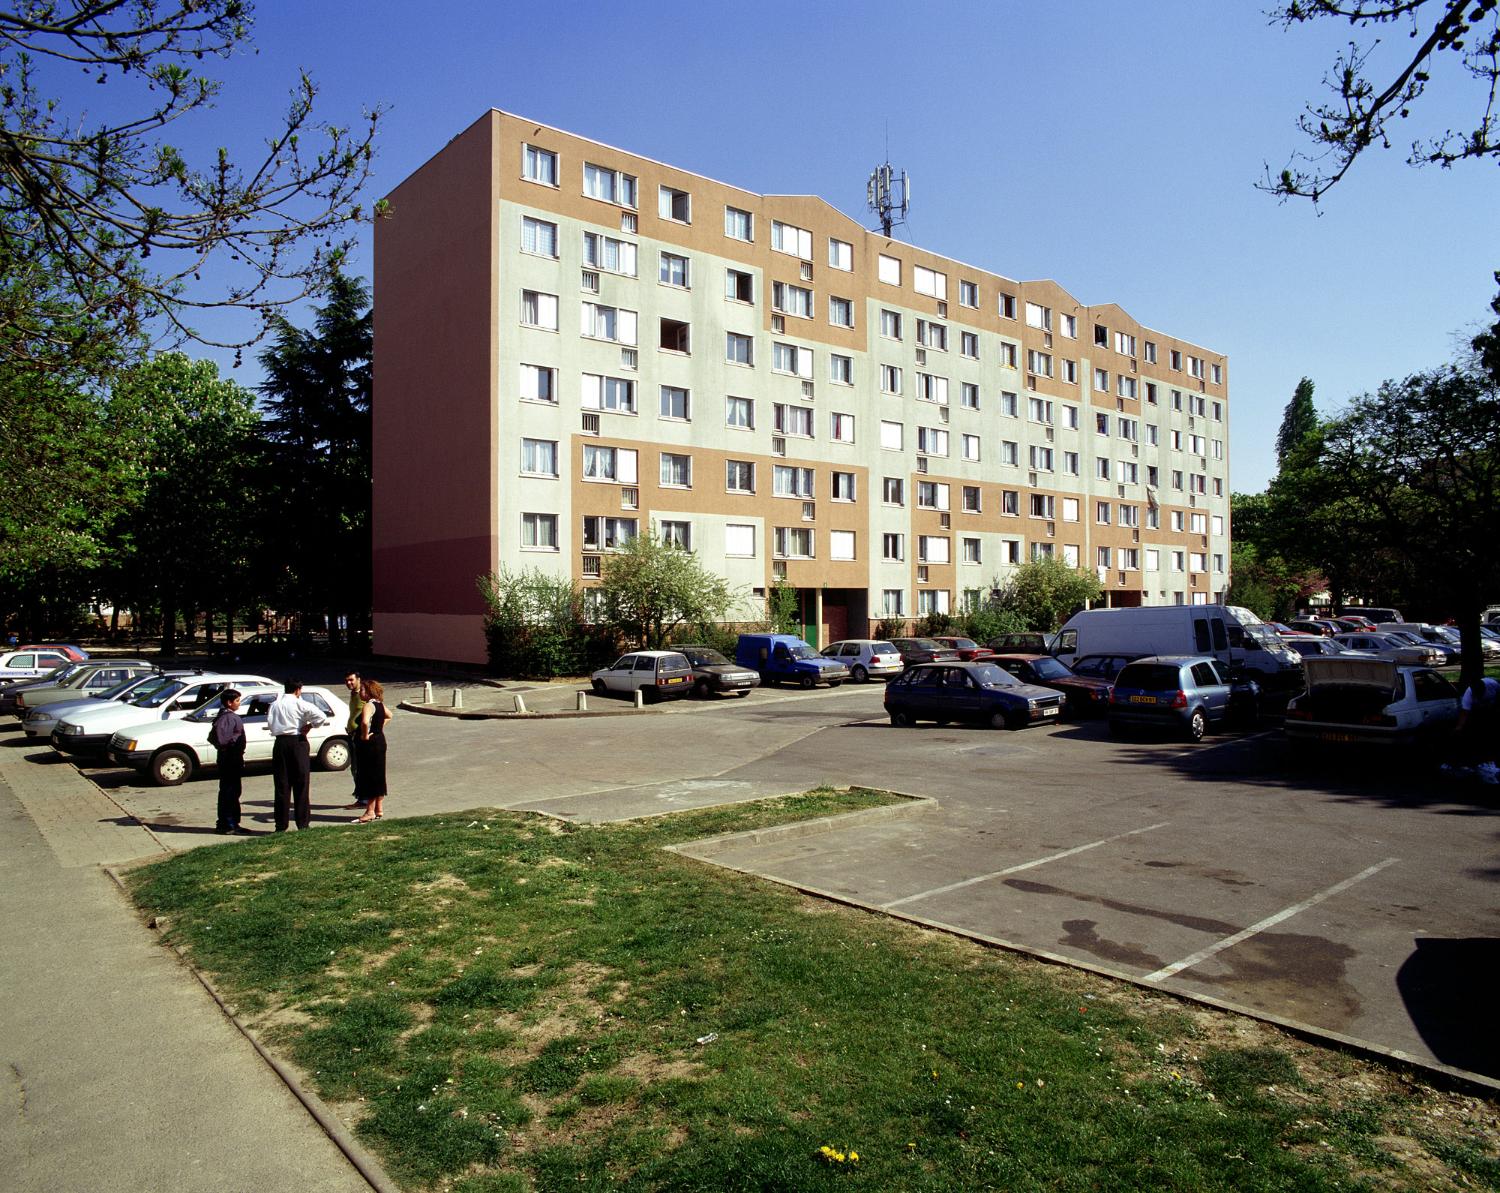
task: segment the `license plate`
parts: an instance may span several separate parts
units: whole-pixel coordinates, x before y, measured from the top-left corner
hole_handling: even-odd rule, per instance
[[[1055,707],[1040,709],[1040,716],[1047,717],[1051,717],[1059,715],[1059,709]]]
[[[1132,695],[1128,698],[1130,703],[1145,704],[1157,704],[1157,697],[1142,695]]]
[[[670,677],[664,681],[665,686],[669,686],[684,683],[686,682],[687,677]]]
[[[1333,742],[1351,743],[1357,740],[1356,736],[1352,734],[1332,732],[1324,732],[1319,734],[1319,740]]]

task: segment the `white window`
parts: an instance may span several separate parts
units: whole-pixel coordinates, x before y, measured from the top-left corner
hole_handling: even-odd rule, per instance
[[[882,589],[882,599],[883,615],[887,617],[905,617],[904,594],[904,589]]]
[[[813,350],[776,341],[773,345],[773,371],[792,374],[809,379],[813,376]]]
[[[829,297],[829,319],[831,324],[852,328],[854,324],[854,310],[853,303],[850,299],[833,296]]]
[[[773,428],[779,434],[808,438],[814,437],[813,410],[807,407],[779,404],[773,404]]]
[[[831,496],[832,500],[843,502],[852,502],[856,500],[856,475],[850,472],[832,471]]]
[[[1080,458],[1078,452],[1064,451],[1062,455],[1062,470],[1066,475],[1078,476],[1080,472]]]
[[[725,556],[742,557],[754,557],[756,552],[755,545],[756,529],[753,524],[725,524]]]
[[[1112,552],[1110,546],[1099,546],[1097,549],[1097,564],[1100,569],[1108,569],[1111,564],[1111,560]]]
[[[659,186],[659,196],[658,213],[661,218],[683,223],[691,223],[691,197],[687,192],[665,186]]]
[[[583,253],[585,263],[597,270],[633,277],[637,276],[637,247],[634,243],[586,231],[583,235]]]
[[[558,473],[558,445],[556,441],[524,438],[521,441],[521,472],[533,475],[556,477]]]
[[[1096,522],[1101,525],[1109,525],[1111,521],[1111,507],[1109,502],[1105,501],[1096,501]]]
[[[1069,338],[1077,339],[1077,320],[1075,315],[1063,314],[1060,317],[1060,330],[1062,335]]]
[[[726,272],[725,296],[727,300],[746,303],[754,303],[754,278],[752,274],[747,272],[729,268]]]
[[[834,441],[852,444],[855,440],[855,419],[853,414],[833,412],[830,415],[830,436]]]
[[[882,254],[878,258],[878,278],[882,283],[899,286],[901,282],[901,263],[899,259]]]
[[[676,547],[684,551],[692,551],[691,536],[691,522],[676,520],[663,520],[658,523],[657,529],[659,538],[665,543]]]
[[[834,560],[850,561],[856,559],[856,536],[854,531],[842,530],[830,530],[829,535],[829,557]]]
[[[690,268],[689,259],[683,255],[660,251],[659,281],[664,284],[684,288],[690,288]]]
[[[1062,405],[1062,427],[1069,429],[1079,429],[1079,407],[1070,405]]]
[[[687,389],[670,386],[660,386],[659,414],[664,418],[686,420],[690,419],[690,395]]]
[[[960,390],[960,404],[963,408],[976,410],[980,409],[980,391],[977,384],[969,383],[961,383]]]
[[[830,380],[835,383],[847,385],[853,385],[852,368],[852,357],[839,354],[830,354]]]
[[[775,496],[808,499],[814,497],[814,470],[810,468],[776,465],[773,471],[773,492]]]
[[[981,490],[979,486],[962,486],[961,500],[963,512],[978,513],[982,512],[981,497]]]
[[[521,545],[524,549],[557,551],[558,547],[558,515],[550,513],[523,513],[521,525]]]
[[[1221,385],[1223,380],[1223,371],[1222,364],[1216,363],[1211,366],[1212,378],[1212,382],[1217,385]]]
[[[945,614],[950,611],[949,592],[945,590],[924,589],[918,591],[918,612],[923,615],[940,614]]]
[[[742,397],[728,396],[726,400],[726,425],[746,429],[753,429],[755,425],[754,418],[754,400]]]
[[[1049,425],[1053,424],[1054,414],[1054,407],[1052,401],[1030,396],[1028,400],[1028,418],[1033,422]]]
[[[1145,549],[1145,570],[1153,572],[1160,570],[1160,554],[1158,549],[1150,548]]]
[[[725,236],[747,242],[754,242],[754,218],[753,213],[729,206],[725,207]]]
[[[1022,549],[1023,545],[1021,540],[1007,539],[1001,541],[1001,562],[1018,565],[1022,562],[1023,554]]]
[[[558,296],[523,289],[521,293],[521,312],[520,321],[521,325],[556,331],[558,327]]]
[[[1115,332],[1115,350],[1120,354],[1133,357],[1136,355],[1136,339],[1134,335],[1121,332]]]
[[[633,449],[616,448],[585,444],[583,476],[589,480],[618,482],[625,484],[634,484],[638,481],[637,468],[637,452]]]
[[[1117,472],[1116,479],[1119,484],[1135,484],[1139,482],[1138,467],[1137,463],[1133,461],[1117,461]]]
[[[749,366],[753,366],[753,336],[731,332],[726,332],[726,362]]]
[[[523,178],[554,187],[558,186],[558,158],[556,153],[527,144],[523,146]]]
[[[813,292],[806,288],[778,281],[773,283],[772,305],[774,310],[797,317],[809,319],[813,317]]]
[[[1008,341],[1001,341],[998,348],[1001,366],[1013,369],[1018,368],[1018,349],[1016,344]]]
[[[897,506],[904,506],[904,478],[886,477],[883,480],[883,500],[885,504]]]
[[[885,337],[900,340],[902,336],[902,318],[900,313],[885,309],[881,310],[881,335]]]
[[[1005,465],[1014,466],[1019,466],[1019,445],[1017,441],[1001,440],[1000,463]]]
[[[1027,372],[1042,376],[1051,377],[1053,373],[1053,357],[1049,354],[1034,350],[1027,350]]]
[[[636,345],[638,341],[636,312],[597,304],[585,301],[581,303],[581,334],[585,337],[611,341],[629,345]]]
[[[581,378],[580,404],[583,408],[629,414],[636,414],[635,384],[633,380],[584,373]]]
[[[521,245],[522,251],[531,254],[554,258],[558,256],[558,229],[556,224],[530,217],[522,216]]]
[[[583,544],[586,549],[598,550],[622,548],[637,536],[638,522],[636,518],[585,516],[583,520]]]
[[[1202,572],[1206,571],[1206,553],[1194,552],[1189,554],[1189,570],[1192,572]]]
[[[914,288],[917,293],[934,297],[941,300],[947,300],[947,280],[946,275],[921,266],[914,266],[913,273],[913,282]]]
[[[903,450],[903,424],[897,422],[881,421],[880,426],[880,444],[883,449],[894,450],[898,451]]]
[[[584,195],[632,209],[636,208],[637,181],[634,176],[590,163],[584,163]]]
[[[665,487],[691,487],[691,455],[663,452],[660,458],[660,484]]]
[[[1010,417],[1018,417],[1018,395],[1009,391],[1002,391],[1000,397],[1000,414]]]
[[[1001,490],[1000,512],[1003,516],[1019,516],[1019,492],[1014,490]]]
[[[962,444],[962,455],[964,460],[974,462],[981,461],[981,445],[979,436],[972,434],[963,434],[961,438]]]
[[[947,351],[947,329],[945,325],[918,319],[917,324],[917,342],[926,347],[942,351]]]
[[[1028,450],[1029,464],[1030,468],[1037,471],[1044,471],[1049,472],[1053,470],[1054,462],[1054,449],[1038,445],[1031,445]]]
[[[979,295],[977,283],[971,281],[961,280],[959,284],[959,303],[963,306],[975,309],[979,308]]]
[[[904,560],[904,534],[898,533],[884,533],[882,537],[882,557],[885,562],[899,562]]]
[[[902,389],[902,371],[899,367],[890,365],[881,365],[881,392],[892,394],[900,394]]]
[[[1078,498],[1064,497],[1062,503],[1063,507],[1062,518],[1063,522],[1078,522],[1080,517],[1080,503]]]
[[[726,460],[726,490],[730,492],[743,493],[753,493],[755,489],[755,463],[750,461]]]
[[[1094,389],[1102,393],[1109,393],[1109,375],[1107,370],[1103,369],[1094,369]]]
[[[1014,295],[1001,292],[998,296],[997,310],[1001,317],[1013,320],[1017,317],[1016,303],[1017,301]]]
[[[556,370],[550,367],[527,364],[521,364],[520,368],[519,387],[519,395],[522,400],[550,402],[555,404],[557,400]]]
[[[950,562],[950,539],[945,536],[934,536],[920,535],[918,539],[918,562],[945,565]]]
[[[1119,374],[1117,378],[1117,394],[1121,397],[1133,399],[1138,397],[1137,379]]]
[[[1157,363],[1157,346],[1154,341],[1146,340],[1143,343],[1143,356],[1146,361],[1153,364]]]
[[[946,406],[948,402],[948,379],[920,372],[916,374],[917,380],[916,397],[920,400],[931,402]]]
[[[1205,375],[1205,363],[1202,358],[1190,354],[1188,358],[1190,375],[1201,380]]]
[[[946,511],[950,509],[950,495],[948,483],[925,481],[918,481],[918,487],[917,504],[919,508],[933,509],[941,511]]]
[[[937,456],[948,456],[949,437],[947,431],[936,428],[918,427],[917,452]]]
[[[1051,308],[1027,301],[1025,305],[1025,321],[1027,326],[1043,330],[1051,330],[1052,322],[1052,312]]]
[[[812,261],[812,233],[805,229],[773,219],[771,227],[771,247],[775,251],[791,255],[806,261]]]
[[[973,537],[965,537],[962,541],[962,562],[966,564],[978,564],[982,563],[981,552],[981,539]]]
[[[1185,568],[1185,552],[1173,550],[1171,554],[1172,562],[1172,570],[1175,572],[1182,572]]]
[[[979,339],[977,333],[967,332],[960,332],[960,353],[965,357],[978,360],[979,355]]]
[[[1224,533],[1224,518],[1220,515],[1213,515],[1211,520],[1212,534],[1216,536],[1222,536]]]
[[[1105,457],[1096,457],[1096,477],[1101,480],[1108,481],[1111,475],[1110,460]]]
[[[812,528],[798,527],[773,527],[773,553],[776,558],[814,558],[814,533]]]
[[[1191,533],[1198,534],[1206,533],[1207,529],[1207,519],[1205,514],[1196,512],[1189,515],[1189,528]]]
[[[832,268],[844,271],[852,271],[852,244],[836,239],[830,238],[829,243],[828,265]]]

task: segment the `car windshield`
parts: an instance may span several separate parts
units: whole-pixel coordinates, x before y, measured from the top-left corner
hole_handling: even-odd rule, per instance
[[[913,649],[933,651],[948,649],[934,639],[928,638],[917,638],[908,640],[909,647]]]
[[[808,646],[801,643],[788,647],[791,657],[798,659],[817,659],[821,657]]]
[[[117,699],[134,689],[143,685],[142,677],[133,677],[96,694],[97,698],[107,700]],[[146,680],[144,684],[149,685],[154,681]]]
[[[1117,688],[1134,688],[1152,691],[1174,690],[1180,688],[1180,672],[1176,666],[1161,664],[1128,664],[1121,672],[1115,682]]]
[[[1388,639],[1402,645],[1421,645],[1423,640],[1414,635],[1404,631],[1388,631],[1385,636]]]
[[[169,681],[163,686],[133,695],[128,703],[134,706],[146,708],[157,708],[167,703],[187,687],[186,683],[179,681]]]
[[[1035,675],[1040,679],[1047,680],[1065,678],[1073,674],[1068,667],[1055,658],[1042,658],[1033,661],[1032,667]]]
[[[1247,625],[1243,626],[1245,636],[1254,640],[1263,647],[1270,649],[1279,649],[1284,647],[1284,640],[1270,626],[1263,625]]]
[[[681,648],[682,654],[695,666],[729,665],[729,660],[722,654],[715,650],[704,648]]]
[[[948,641],[954,647],[963,650],[972,650],[977,648],[977,644],[971,639],[959,637],[949,638]]]
[[[1016,678],[999,666],[994,664],[982,664],[972,668],[971,673],[979,684],[984,687],[995,688],[1020,686],[1020,682]]]
[[[883,641],[873,643],[870,649],[872,653],[883,654],[890,654],[899,653],[894,643]]]

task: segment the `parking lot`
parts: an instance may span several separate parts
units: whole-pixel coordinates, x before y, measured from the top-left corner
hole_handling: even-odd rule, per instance
[[[1166,740],[1111,741],[1102,722],[1066,723],[1016,732],[961,727],[892,729],[883,716],[880,685],[811,692],[760,690],[747,699],[674,704],[633,716],[559,720],[457,720],[404,712],[391,726],[389,817],[503,805],[579,820],[620,818],[801,790],[821,783],[869,785],[937,799],[939,807],[927,814],[715,850],[711,860],[871,908],[1377,1047],[1390,1053],[1500,1078],[1500,1057],[1489,1010],[1496,977],[1500,911],[1496,789],[1439,782],[1432,774],[1341,762],[1310,771],[1290,755],[1271,725],[1190,745]],[[173,848],[212,842],[214,783],[210,777],[168,789],[145,787],[131,771],[89,770],[113,804]],[[315,824],[347,821],[348,775],[314,773]],[[270,779],[263,771],[246,779],[247,821],[257,831],[269,829]],[[420,688],[397,684],[392,697],[414,697]],[[465,694],[469,708],[488,698],[476,688]]]

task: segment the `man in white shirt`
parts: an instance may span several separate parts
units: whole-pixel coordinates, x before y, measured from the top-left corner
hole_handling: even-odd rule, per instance
[[[289,819],[289,802],[294,810],[296,826],[302,831],[310,826],[310,756],[307,735],[311,728],[324,724],[327,718],[316,706],[301,698],[302,680],[286,682],[284,693],[268,709],[267,726],[273,738],[274,819],[277,832],[287,831]]]

